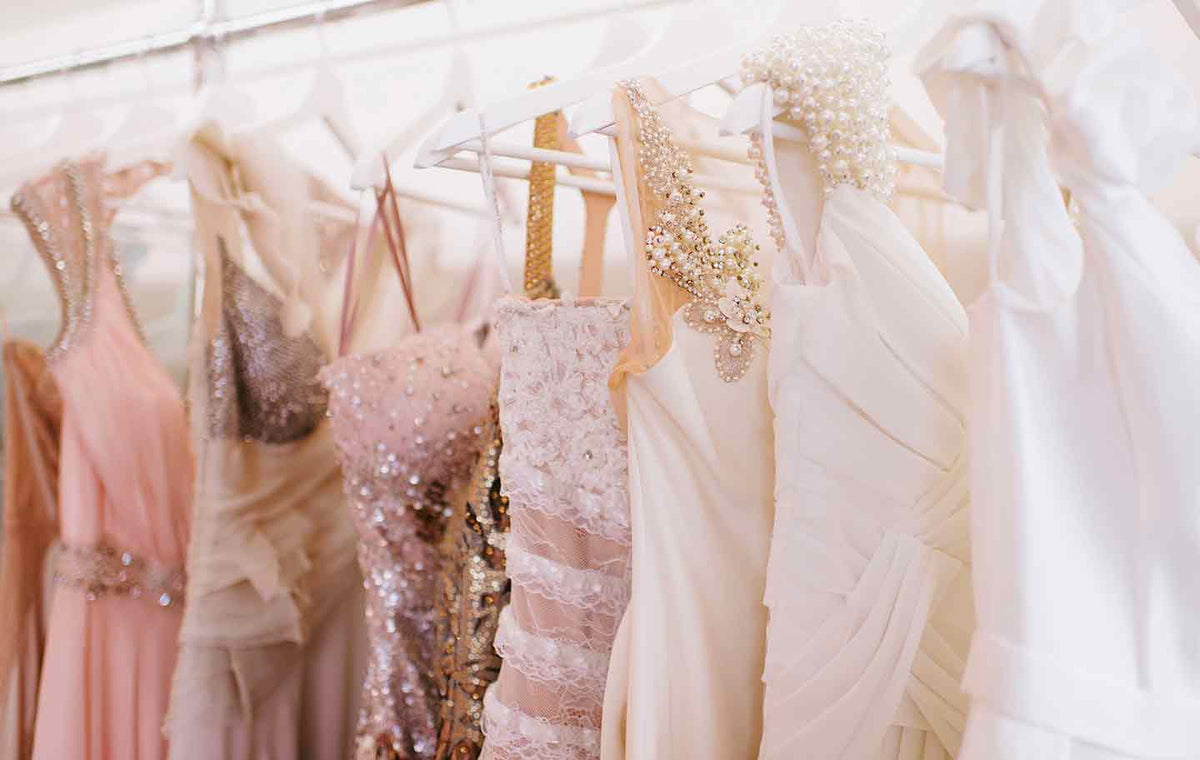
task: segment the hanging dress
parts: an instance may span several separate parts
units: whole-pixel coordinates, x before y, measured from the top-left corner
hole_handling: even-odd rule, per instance
[[[946,190],[990,214],[989,285],[969,310],[974,568],[978,621],[963,682],[971,703],[960,759],[1106,760],[1200,758],[1200,531],[1197,520],[1200,438],[1200,264],[1144,193],[1166,181],[1196,143],[1197,107],[1180,78],[1152,53],[1110,3],[982,2],[955,14],[920,56],[923,76],[947,123]]]
[[[166,757],[166,743],[161,732],[175,662],[184,595],[183,567],[188,536],[193,464],[183,400],[165,367],[147,348],[121,280],[121,267],[110,236],[114,199],[157,174],[157,167],[141,167],[132,175],[106,175],[102,159],[67,163],[20,190],[12,202],[47,264],[62,299],[63,328],[46,358],[63,407],[58,445],[58,531],[60,543],[54,562],[55,589],[51,603],[34,732],[33,757],[39,760],[144,760]]]
[[[629,598],[630,539],[627,494],[627,451],[606,383],[628,336],[628,308],[622,299],[591,297],[603,250],[603,222],[613,203],[602,205],[594,228],[601,233],[586,240],[581,269],[581,298],[559,297],[551,271],[553,165],[545,181],[531,176],[525,267],[526,298],[506,297],[497,302],[495,321],[501,359],[498,414],[505,447],[499,463],[511,526],[505,550],[508,575],[512,582],[511,601],[501,614],[494,647],[505,659],[497,682],[486,692],[483,721],[486,737],[483,759],[591,760],[600,756],[599,735],[606,677],[613,639]],[[539,117],[535,127],[535,147],[550,148],[563,116],[556,112]]]
[[[359,760],[382,758],[433,758],[437,752],[442,689],[437,671],[440,548],[454,506],[470,497],[479,503],[472,478],[478,457],[490,444],[489,412],[495,385],[495,362],[481,344],[479,332],[469,325],[447,324],[421,329],[413,299],[411,275],[391,183],[377,198],[377,208],[366,250],[371,253],[374,234],[382,229],[416,331],[387,349],[339,356],[321,371],[321,378],[330,391],[330,413],[358,535],[358,555],[367,592],[367,628],[370,650],[353,757]],[[344,297],[341,346],[346,350],[358,312],[353,288],[355,259],[352,251]]]
[[[690,159],[676,144],[670,126],[645,94],[661,99],[656,87],[627,82],[614,94],[619,167],[633,239],[628,241],[635,271],[629,342],[611,381],[618,391],[627,431],[633,591],[611,657],[603,712],[601,748],[605,760],[672,758],[728,760],[754,757],[762,734],[762,683],[766,614],[762,603],[773,508],[774,465],[771,415],[767,400],[766,315],[758,294],[762,279],[755,270],[756,245],[746,227],[738,224],[721,235],[710,212],[717,208],[695,184]],[[687,111],[676,119],[688,127],[699,124],[699,116]]]
[[[944,278],[888,206],[896,173],[891,152],[885,75],[887,58],[883,35],[865,22],[838,21],[779,37],[744,63],[742,79],[757,89],[764,116],[751,142],[780,254],[774,269],[770,393],[775,420],[776,510],[765,598],[770,611],[765,672],[764,732],[759,757],[835,760],[944,760],[956,755],[965,718],[965,700],[958,687],[973,622],[969,565],[966,433],[966,316]],[[772,137],[772,105],[794,103],[788,115],[805,131],[806,141],[785,141]],[[785,79],[787,71],[833,73]]]
[[[0,620],[6,621],[0,632],[0,713],[4,719],[0,732],[0,757],[27,760],[31,756],[36,716],[35,709],[46,640],[47,604],[45,565],[58,535],[58,482],[59,446],[63,406],[43,352],[35,344],[8,338],[3,344],[4,378],[4,462],[3,541],[0,554]]]
[[[316,376],[326,356],[317,283],[305,278],[325,246],[339,243],[338,236],[323,238],[307,203],[321,191],[309,177],[268,141],[227,141],[212,124],[196,134],[180,153],[180,168],[190,185],[197,249],[204,262],[201,298],[190,354],[191,413],[198,460],[198,475],[188,560],[188,595],[166,731],[172,760],[343,759],[350,750],[364,656],[361,581],[354,560],[355,535],[343,496],[330,426],[325,417],[328,399]],[[313,313],[308,323],[289,324],[291,313],[306,306]]]

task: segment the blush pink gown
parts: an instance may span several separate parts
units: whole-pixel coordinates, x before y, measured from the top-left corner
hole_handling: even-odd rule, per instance
[[[60,542],[32,748],[34,760],[151,760],[167,754],[161,726],[166,709],[182,611],[182,569],[188,538],[193,465],[183,401],[168,372],[145,345],[123,289],[109,234],[108,198],[115,191],[99,160],[63,166],[23,188],[12,202],[46,261],[63,301],[63,329],[47,358],[62,399],[59,475]]]

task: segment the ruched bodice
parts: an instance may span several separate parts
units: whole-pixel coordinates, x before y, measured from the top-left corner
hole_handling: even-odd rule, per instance
[[[1178,235],[1144,195],[1173,171],[1194,143],[1197,109],[1179,77],[1147,50],[1109,3],[980,2],[956,14],[920,57],[924,77],[948,124],[947,190],[990,212],[989,287],[971,309],[972,489],[977,496],[972,520],[979,627],[963,681],[972,704],[961,757],[967,760],[1046,756],[1070,760],[1197,757],[1200,751],[1200,663],[1195,646],[1200,630],[1195,501],[1200,482],[1194,454],[1200,447],[1200,411],[1191,399],[1200,380],[1200,268]]]
[[[762,758],[812,757],[833,760],[943,760],[958,752],[966,702],[958,688],[972,625],[966,443],[966,315],[943,277],[886,204],[894,177],[886,119],[885,56],[880,33],[861,23],[837,22],[779,38],[759,57],[748,59],[743,79],[762,83],[765,102],[799,102],[795,116],[811,137],[804,143],[775,140],[765,119],[753,139],[768,206],[777,209],[781,260],[775,266],[770,391],[775,431],[776,509],[764,599],[771,612],[767,640]],[[806,207],[817,221],[812,241],[802,238],[796,219]],[[837,64],[826,77],[787,79],[777,72],[823,70],[830,61]],[[824,106],[841,110],[836,130],[814,111]],[[814,197],[805,172],[826,186],[823,198]]]

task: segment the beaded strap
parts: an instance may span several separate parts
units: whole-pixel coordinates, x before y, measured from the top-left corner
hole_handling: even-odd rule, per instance
[[[773,38],[765,50],[745,56],[740,74],[744,84],[764,83],[770,88],[775,106],[786,109],[787,116],[802,123],[827,192],[844,183],[868,191],[885,202],[893,197],[896,177],[895,150],[891,144],[887,71],[888,51],[883,33],[868,21],[840,20],[823,25],[808,27]],[[761,136],[752,137],[751,157],[759,161],[760,179],[765,176],[766,167],[762,160]]]
[[[524,272],[524,283],[525,295],[529,298],[558,298],[559,291],[553,277],[552,244],[554,195],[556,183],[556,165],[548,162],[532,161],[529,169]],[[558,126],[562,112],[554,111],[539,116],[535,119],[533,144],[535,148],[558,149]],[[531,84],[531,88],[541,87],[554,81],[550,76]]]
[[[730,383],[744,377],[753,360],[756,344],[769,338],[769,314],[759,298],[763,282],[753,257],[758,248],[746,226],[737,225],[713,243],[700,202],[706,194],[694,186],[691,158],[677,145],[659,115],[636,82],[629,80],[620,83],[638,119],[639,167],[651,191],[665,203],[646,232],[644,251],[653,274],[666,278],[690,295],[693,301],[684,307],[684,322],[694,329],[717,336],[713,357],[720,377]]]
[[[103,545],[83,547],[60,544],[55,563],[54,582],[84,591],[87,601],[94,601],[106,596],[124,596],[135,599],[146,598],[161,607],[168,607],[183,601],[186,576],[182,570],[141,558],[129,552]]]

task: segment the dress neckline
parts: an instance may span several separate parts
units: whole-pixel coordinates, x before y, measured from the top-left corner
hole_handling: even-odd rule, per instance
[[[110,231],[116,208],[110,208],[110,195],[105,188],[105,156],[98,155],[84,160],[65,160],[43,178],[25,186],[13,199],[13,207],[28,229],[38,251],[51,267],[62,304],[62,322],[59,333],[45,354],[50,365],[58,364],[75,346],[91,336],[92,314],[102,266],[111,274],[125,308],[126,317],[141,349],[164,376],[172,377],[167,365],[149,345],[140,317],[132,301]],[[31,185],[60,178],[65,181],[65,192],[57,197],[69,218],[68,226],[80,235],[83,260],[77,261],[68,258],[45,213],[38,206]],[[173,379],[170,384],[181,404],[183,396]],[[79,277],[78,285],[74,287],[67,283],[70,277]],[[151,171],[142,181],[147,181],[156,175]],[[100,218],[93,218],[98,211]]]

